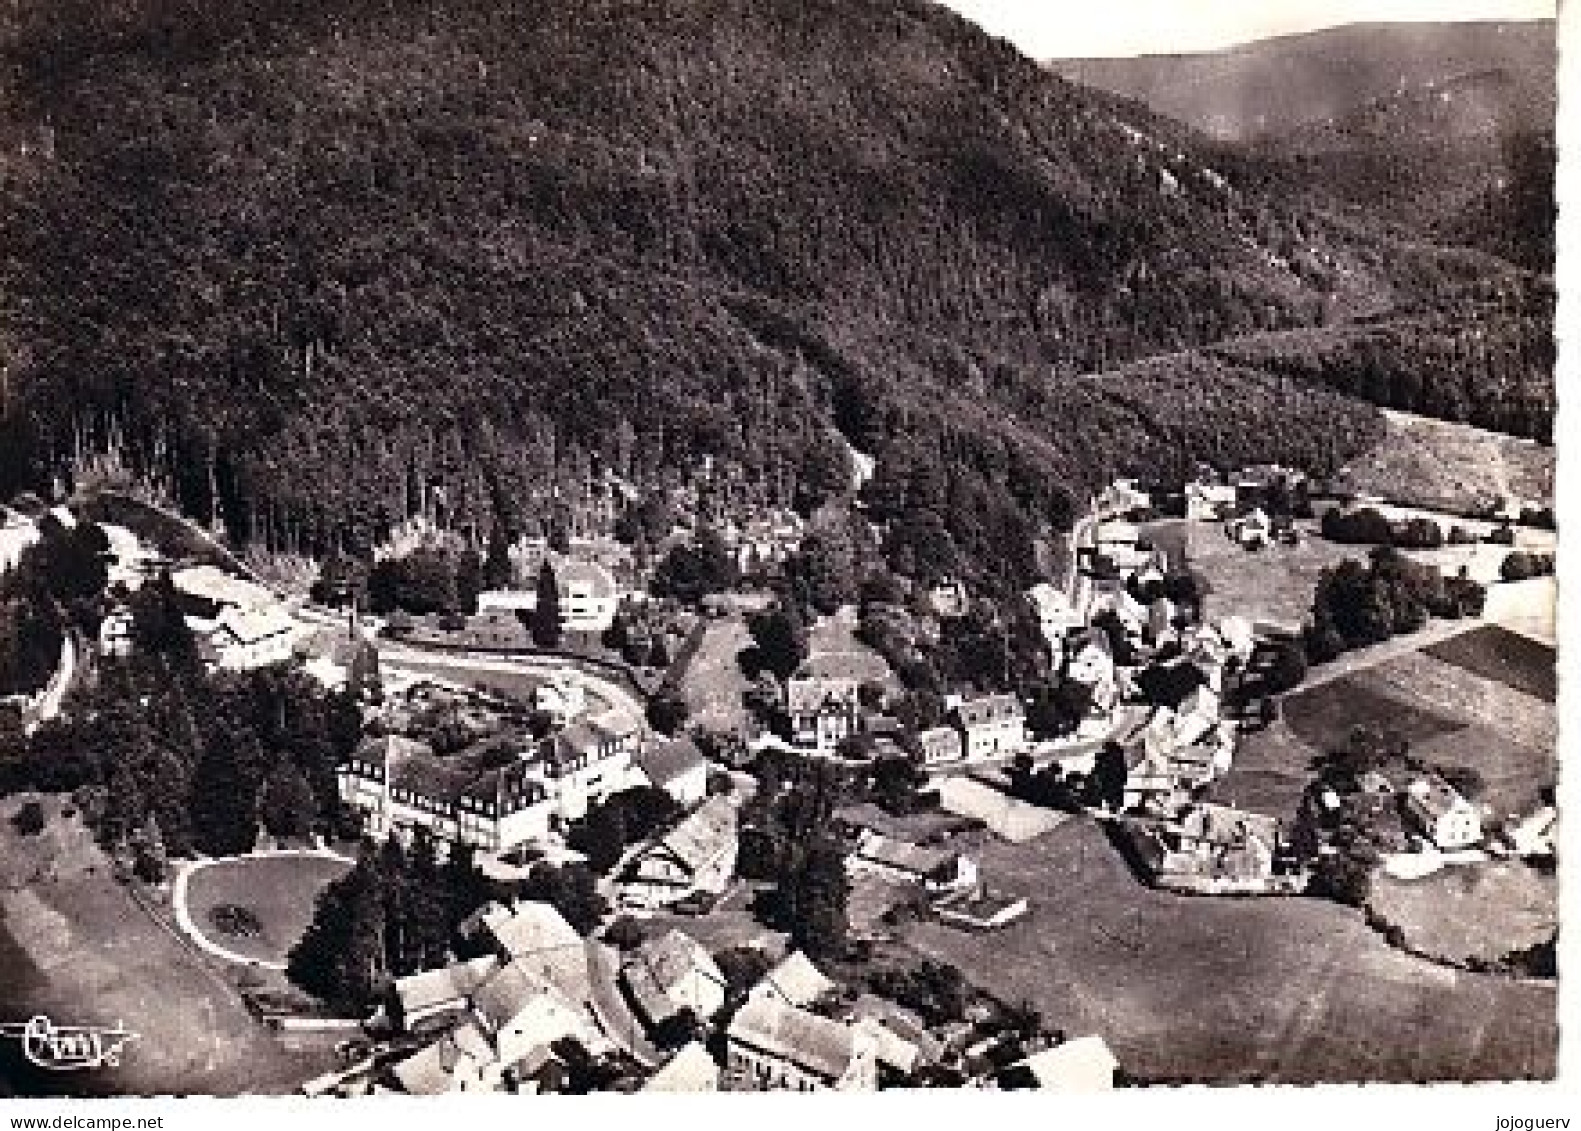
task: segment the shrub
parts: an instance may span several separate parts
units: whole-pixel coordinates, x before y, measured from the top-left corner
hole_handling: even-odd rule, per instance
[[[35,801],[28,801],[21,806],[11,820],[14,829],[22,836],[35,836],[41,833],[48,822],[41,803]]]

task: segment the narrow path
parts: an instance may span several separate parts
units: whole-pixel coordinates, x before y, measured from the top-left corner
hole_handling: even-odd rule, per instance
[[[277,857],[308,857],[332,859],[350,865],[355,865],[356,861],[330,849],[281,849],[259,851],[239,856],[201,859],[183,862],[172,886],[171,901],[172,912],[178,925],[192,943],[207,954],[227,962],[281,972],[286,971],[286,964],[249,957],[215,943],[205,935],[192,918],[188,904],[188,888],[191,877],[197,872],[212,865],[250,859]]]

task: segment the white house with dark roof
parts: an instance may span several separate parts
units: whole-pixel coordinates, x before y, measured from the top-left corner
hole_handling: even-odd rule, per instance
[[[1436,773],[1411,781],[1405,792],[1404,809],[1416,829],[1440,850],[1454,851],[1473,847],[1481,842],[1483,834],[1480,814],[1477,808]]]
[[[833,752],[843,741],[859,731],[861,715],[858,681],[854,678],[794,676],[786,683],[786,709],[790,724],[792,744],[799,748],[825,753]]]
[[[962,700],[952,711],[952,721],[961,736],[964,757],[968,760],[1010,756],[1025,749],[1028,743],[1024,709],[1016,697],[1008,694],[996,694]]]
[[[441,843],[467,843],[487,852],[502,852],[529,841],[546,839],[554,829],[585,814],[589,807],[637,782],[632,759],[642,743],[640,725],[623,712],[613,710],[582,720],[541,742],[488,739],[461,751],[441,756],[424,743],[394,735],[368,738],[337,771],[341,800],[364,815],[366,832],[379,839],[393,832],[408,837],[418,828],[427,828]]]

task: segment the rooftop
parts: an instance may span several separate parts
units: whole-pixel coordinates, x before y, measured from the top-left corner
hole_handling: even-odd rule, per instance
[[[846,1073],[857,1053],[856,1035],[850,1026],[800,1009],[772,996],[752,997],[736,1015],[729,1029],[730,1038],[792,1063],[813,1075],[833,1082]]]
[[[1021,705],[1014,695],[998,694],[964,700],[955,711],[962,725],[968,727],[994,724],[1019,717],[1023,714]]]
[[[737,834],[737,811],[735,803],[729,796],[720,795],[711,798],[656,842],[666,848],[679,860],[694,871],[703,867],[715,859],[734,842]]]
[[[694,742],[689,738],[684,737],[651,745],[637,755],[634,760],[653,785],[661,787],[707,764],[706,760]]]
[[[767,973],[751,992],[752,997],[766,996],[796,1006],[808,1005],[838,988],[835,983],[825,976],[802,951],[796,950],[787,955],[780,963]]]

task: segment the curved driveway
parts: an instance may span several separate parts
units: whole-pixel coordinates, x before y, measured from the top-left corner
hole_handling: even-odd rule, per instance
[[[218,864],[250,859],[273,857],[306,857],[327,858],[354,866],[355,860],[328,849],[298,850],[265,850],[232,857],[206,858],[183,862],[173,884],[171,896],[172,911],[180,929],[202,951],[227,962],[283,972],[287,964],[254,958],[226,948],[210,940],[192,919],[188,905],[188,887],[192,875],[205,868]]]

